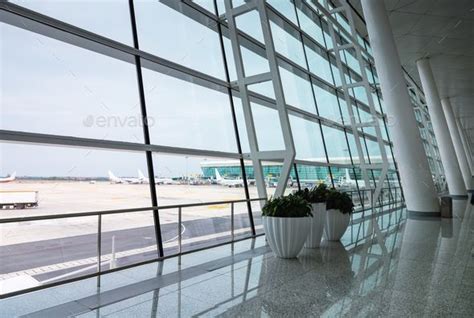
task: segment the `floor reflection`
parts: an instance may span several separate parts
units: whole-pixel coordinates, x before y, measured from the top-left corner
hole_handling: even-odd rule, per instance
[[[393,222],[384,222],[382,241],[378,240],[371,224],[361,224],[357,229],[357,233],[351,233],[351,241],[345,246],[340,242],[324,242],[319,249],[304,249],[298,259],[290,260],[276,258],[270,253],[219,269],[217,273],[209,273],[209,278],[183,287],[179,283],[165,288],[173,292],[175,316],[193,316],[197,317],[212,316],[267,316],[274,317],[285,316],[300,317],[330,315],[342,315],[352,308],[360,308],[360,297],[368,296],[370,291],[379,287],[388,279],[388,273],[395,268],[390,263],[390,253],[399,249],[396,238],[400,233],[404,223],[399,212],[397,219],[393,218]],[[173,314],[165,309],[170,303],[170,294],[164,294],[161,298],[167,297],[167,305],[160,305],[161,301],[155,295],[148,305],[152,307],[151,316],[162,314]],[[128,308],[120,312],[114,311],[112,316],[130,315],[144,306],[140,304],[135,308]],[[102,311],[101,315],[107,315]]]

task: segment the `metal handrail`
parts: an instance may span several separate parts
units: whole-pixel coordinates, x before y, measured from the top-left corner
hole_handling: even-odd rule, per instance
[[[137,212],[172,209],[176,209],[192,207],[213,205],[226,204],[231,204],[248,202],[261,201],[266,200],[266,198],[255,198],[251,199],[247,199],[220,201],[216,201],[196,203],[182,204],[176,205],[156,206],[137,208],[111,210],[88,212],[84,212],[68,213],[48,215],[30,216],[24,217],[4,218],[0,218],[0,224],[21,222],[46,220],[55,219],[69,218],[82,217],[104,215],[114,214],[133,213]]]

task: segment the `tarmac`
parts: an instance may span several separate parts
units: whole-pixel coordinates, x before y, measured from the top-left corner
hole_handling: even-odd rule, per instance
[[[93,216],[1,224],[0,225],[0,281],[23,275],[30,276],[43,283],[81,275],[97,270],[98,216]],[[80,212],[90,212],[151,206],[151,201],[148,184],[111,184],[107,182],[49,181],[19,181],[0,185],[2,191],[24,190],[39,191],[39,206],[35,208],[16,210],[0,210],[0,218],[62,214]],[[102,216],[101,258],[101,268],[120,266],[156,257],[157,254],[153,215],[151,211],[106,215]],[[181,230],[183,251],[197,248],[231,239],[231,204],[214,205],[186,208],[182,209],[182,223]],[[156,185],[159,206],[246,199],[243,188],[231,188],[219,185]],[[178,252],[178,209],[160,210],[160,218],[165,254],[169,255]],[[249,234],[249,218],[246,202],[234,205],[234,223],[236,236]],[[252,202],[257,229],[261,229],[259,202]],[[249,189],[251,198],[258,198],[256,188],[252,186]]]

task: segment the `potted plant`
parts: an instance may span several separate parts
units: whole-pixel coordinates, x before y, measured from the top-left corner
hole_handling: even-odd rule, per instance
[[[335,189],[330,189],[327,194],[326,207],[327,211],[326,213],[325,236],[328,241],[339,241],[345,232],[349,224],[350,220],[350,216],[353,211],[354,206],[351,197],[347,193],[339,191]]]
[[[310,204],[301,196],[290,194],[291,195],[272,198],[270,198],[262,209],[262,220],[267,240],[272,250],[278,257],[285,258],[295,258],[302,249],[308,234],[310,226],[310,221],[308,218],[312,216]]]
[[[310,229],[305,245],[306,248],[316,248],[320,246],[326,220],[326,200],[328,189],[325,184],[321,184],[310,190],[306,188],[306,189],[298,191],[295,194],[302,197],[311,204],[313,217],[311,220],[311,224]]]

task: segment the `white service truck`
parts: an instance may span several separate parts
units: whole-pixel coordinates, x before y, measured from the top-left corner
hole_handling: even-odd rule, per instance
[[[20,209],[38,207],[38,191],[0,191],[0,209]]]

